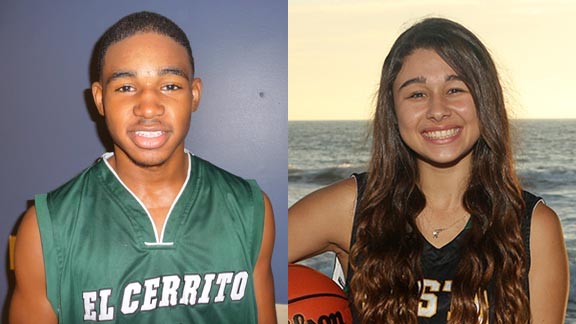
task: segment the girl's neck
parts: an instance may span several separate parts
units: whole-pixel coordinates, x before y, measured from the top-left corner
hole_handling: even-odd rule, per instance
[[[454,165],[446,166],[439,166],[431,164],[421,160],[418,161],[419,175],[419,183],[420,189],[424,194],[426,198],[428,206],[434,209],[447,210],[453,210],[462,208],[462,197],[467,187],[471,169],[471,153]]]

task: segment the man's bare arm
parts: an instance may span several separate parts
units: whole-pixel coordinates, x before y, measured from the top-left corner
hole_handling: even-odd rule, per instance
[[[254,272],[254,282],[257,306],[258,310],[258,323],[265,324],[272,323],[276,323],[275,301],[273,276],[271,266],[271,261],[275,235],[275,228],[273,211],[269,199],[264,193],[265,210],[264,227],[261,248]]]
[[[31,207],[25,214],[17,234],[15,249],[15,270],[16,284],[10,305],[9,324],[57,323],[57,318],[47,297],[43,255],[39,229],[37,221],[35,208]]]

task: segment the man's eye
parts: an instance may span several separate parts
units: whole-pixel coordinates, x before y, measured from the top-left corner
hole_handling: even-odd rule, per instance
[[[182,89],[181,87],[175,84],[168,84],[164,86],[163,85],[162,90],[170,91],[173,91]]]
[[[124,85],[116,89],[117,92],[131,92],[135,90],[135,88],[131,86],[127,85]]]

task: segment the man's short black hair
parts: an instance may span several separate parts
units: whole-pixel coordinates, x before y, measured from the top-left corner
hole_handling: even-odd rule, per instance
[[[190,44],[185,32],[175,23],[166,17],[152,12],[143,11],[128,15],[122,18],[108,29],[101,37],[96,47],[95,54],[95,60],[97,77],[100,79],[104,62],[104,58],[109,47],[114,44],[129,37],[139,33],[143,33],[152,32],[169,37],[184,47],[188,54],[190,61],[192,72],[194,75],[194,61]]]

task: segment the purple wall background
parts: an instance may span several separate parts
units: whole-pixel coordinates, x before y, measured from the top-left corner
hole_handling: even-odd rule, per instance
[[[287,303],[287,0],[213,1],[170,0],[166,1],[139,0],[121,1],[63,1],[2,0],[0,4],[0,176],[0,256],[4,262],[0,268],[0,305],[6,306],[13,275],[8,269],[8,236],[16,231],[18,222],[34,194],[48,191],[55,188],[91,164],[105,149],[100,120],[95,117],[90,97],[85,99],[90,84],[89,65],[93,47],[105,29],[125,14],[142,10],[156,11],[169,17],[181,26],[190,38],[197,66],[197,76],[203,78],[204,90],[199,111],[192,116],[191,131],[187,140],[187,147],[196,154],[240,176],[256,179],[270,197],[275,211],[277,234],[273,263],[277,302]]]

